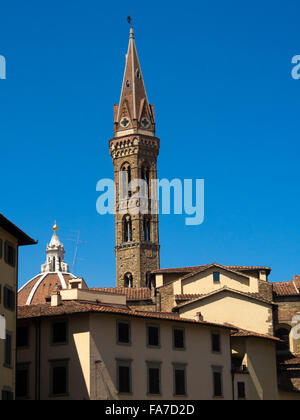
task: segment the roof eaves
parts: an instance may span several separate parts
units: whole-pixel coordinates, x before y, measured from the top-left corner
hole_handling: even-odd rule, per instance
[[[18,239],[19,245],[20,246],[30,245],[34,245],[38,243],[38,242],[31,238],[18,227],[4,216],[4,215],[0,213],[0,227],[1,227],[17,239]]]

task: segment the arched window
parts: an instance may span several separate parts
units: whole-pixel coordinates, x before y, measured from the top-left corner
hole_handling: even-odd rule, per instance
[[[278,328],[275,335],[277,335],[275,336],[284,342],[280,343],[277,343],[277,351],[282,351],[289,352],[290,350],[290,328],[286,326],[283,326]]]
[[[129,185],[131,181],[131,168],[129,164],[128,163],[124,163],[121,168],[120,179],[120,193],[121,199],[125,199],[129,197],[131,197],[131,191],[129,191]]]
[[[56,270],[56,259],[57,258],[53,257],[52,267],[52,271],[55,272]]]
[[[147,189],[148,190],[144,191],[144,196],[149,198],[150,196],[150,172],[149,165],[147,165],[146,163],[142,165],[141,172],[141,179],[145,181],[147,185]]]
[[[131,216],[129,215],[125,215],[123,219],[123,242],[131,242],[132,240],[132,225]]]
[[[126,273],[124,277],[124,287],[129,288],[133,288],[133,277],[131,273]]]
[[[146,287],[147,287],[151,290],[153,288],[155,289],[156,288],[156,284],[155,275],[151,274],[151,272],[147,272],[146,275]]]
[[[143,220],[143,240],[146,241],[150,241],[151,239],[151,222],[149,218],[145,216]]]

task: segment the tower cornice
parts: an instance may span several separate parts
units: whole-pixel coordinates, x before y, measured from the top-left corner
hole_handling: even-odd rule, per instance
[[[139,135],[128,135],[130,136],[115,137],[109,141],[110,154],[111,154],[113,160],[115,159],[138,154],[144,152],[154,157],[158,157],[160,146],[160,139],[156,137],[151,136]]]

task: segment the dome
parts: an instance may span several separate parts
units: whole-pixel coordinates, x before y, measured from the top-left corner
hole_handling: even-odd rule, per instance
[[[18,306],[45,304],[47,302],[55,288],[58,286],[64,289],[70,288],[70,280],[77,278],[70,273],[64,273],[58,272],[56,273],[42,273],[38,275],[32,279],[21,288],[18,293]],[[83,280],[83,288],[87,288],[86,284]]]
[[[58,229],[56,223],[53,228],[54,232],[51,240],[46,250],[47,258],[46,263],[41,266],[41,273],[36,276],[19,289],[18,296],[18,306],[45,304],[48,300],[54,290],[58,287],[62,289],[68,289],[72,287],[70,284],[71,280],[78,278],[69,272],[69,266],[64,261],[64,257],[65,251],[63,245],[60,241],[57,232]],[[82,288],[87,288],[86,283],[82,279]]]

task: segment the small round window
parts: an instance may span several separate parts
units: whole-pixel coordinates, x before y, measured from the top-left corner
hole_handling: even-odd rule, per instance
[[[126,88],[130,88],[131,84],[129,80],[126,80]]]

